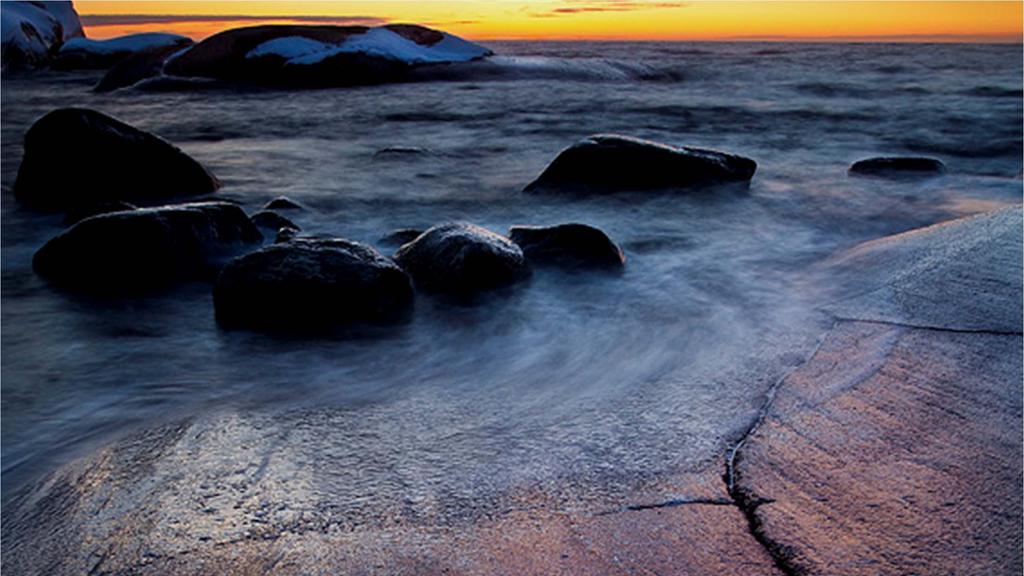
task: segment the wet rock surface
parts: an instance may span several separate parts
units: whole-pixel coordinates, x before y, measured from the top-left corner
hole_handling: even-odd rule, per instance
[[[296,238],[269,246],[236,259],[226,266],[219,276],[214,289],[214,304],[218,321],[223,327],[277,330],[325,329],[357,323],[392,323],[407,319],[414,303],[410,278],[393,262],[366,245],[339,239],[328,240]]]
[[[526,187],[524,191],[537,193],[550,192],[592,193],[653,190],[700,187],[718,184],[749,182],[756,170],[756,163],[748,158],[705,149],[673,146],[620,135],[596,135],[587,138],[562,151],[537,178]]]
[[[152,202],[172,197],[205,194],[218,189],[220,182],[195,160],[167,141],[94,110],[79,108],[63,108],[48,113],[33,124],[25,135],[24,154],[13,188],[17,199],[28,206],[46,210],[66,209],[102,201]]]
[[[263,237],[240,207],[227,203],[210,202],[178,205],[101,214],[82,220],[46,243],[33,257],[33,267],[37,273],[64,288],[106,295],[121,295],[142,293],[183,281],[208,277],[230,256],[260,243]]]
[[[302,229],[290,219],[275,212],[270,210],[262,210],[250,216],[253,223],[262,228],[268,229],[276,232],[282,228],[286,228],[296,230]]]
[[[530,272],[521,249],[508,239],[478,226],[466,223],[450,223],[433,227],[399,249],[395,255],[395,260],[411,275],[420,290],[458,296],[470,296],[476,293],[512,285],[529,277]]]
[[[893,178],[893,179],[926,177],[940,175],[946,172],[946,165],[938,159],[926,157],[878,157],[856,161],[849,169],[849,173],[855,175]]]
[[[404,228],[402,229],[395,230],[380,238],[379,241],[382,245],[398,247],[414,240],[423,233],[422,229]]]
[[[510,239],[521,247],[528,260],[533,264],[559,265],[571,269],[593,269],[620,270],[625,264],[625,256],[620,248],[601,230],[584,224],[571,223],[547,227],[527,226],[513,226],[509,232]]]
[[[69,226],[78,222],[84,219],[92,216],[114,212],[135,210],[139,207],[126,202],[113,200],[115,201],[102,201],[95,203],[81,206],[73,209],[67,213],[63,221],[64,225]]]

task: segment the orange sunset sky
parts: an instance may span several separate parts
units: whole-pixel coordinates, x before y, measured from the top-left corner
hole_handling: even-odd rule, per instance
[[[923,2],[854,1],[846,2],[726,1],[551,0],[470,2],[466,1],[316,1],[312,2],[230,1],[101,1],[79,0],[75,4],[90,37],[101,38],[142,31],[171,31],[198,39],[227,28],[270,21],[284,22],[377,24],[396,21],[422,23],[473,39],[610,39],[633,40],[931,41],[1022,42],[1022,2]]]

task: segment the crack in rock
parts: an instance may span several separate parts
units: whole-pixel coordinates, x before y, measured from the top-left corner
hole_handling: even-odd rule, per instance
[[[976,329],[964,328],[955,328],[912,324],[895,321],[878,319],[869,319],[850,317],[836,316],[835,319],[842,322],[856,322],[901,327],[910,329],[967,334],[980,334],[1014,336],[1024,336],[1024,332],[1020,331],[997,330],[980,328]]]

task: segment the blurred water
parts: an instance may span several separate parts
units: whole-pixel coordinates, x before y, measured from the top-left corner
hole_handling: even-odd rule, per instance
[[[820,327],[816,293],[803,274],[811,263],[858,241],[1021,200],[1022,53],[1019,46],[618,43],[493,43],[499,56],[489,62],[429,71],[436,82],[318,91],[89,92],[97,74],[51,73],[3,77],[2,132],[2,476],[4,494],[71,457],[134,428],[173,418],[240,410],[266,418],[313,409],[343,415],[330,447],[314,446],[342,461],[387,463],[339,480],[335,494],[380,494],[402,469],[406,483],[393,489],[416,492],[497,482],[514,485],[570,476],[613,485],[702,462],[746,422],[761,390]],[[66,104],[95,108],[171,140],[208,166],[225,184],[218,195],[239,201],[251,212],[273,197],[285,194],[308,208],[291,216],[307,231],[374,243],[391,230],[461,219],[504,232],[510,225],[580,221],[603,228],[624,247],[629,262],[623,278],[575,277],[540,270],[528,285],[473,308],[450,308],[420,295],[412,324],[365,339],[296,340],[220,331],[213,320],[209,285],[189,285],[145,299],[123,302],[98,301],[55,291],[31,272],[31,255],[60,228],[60,217],[30,213],[14,203],[11,191],[25,130],[39,115]],[[752,157],[760,164],[749,192],[572,201],[525,196],[519,192],[565,145],[594,132],[617,132],[672,143],[716,148]],[[948,164],[950,176],[900,184],[846,176],[851,161],[877,154],[932,154]],[[392,146],[421,147],[425,154],[374,155]]]

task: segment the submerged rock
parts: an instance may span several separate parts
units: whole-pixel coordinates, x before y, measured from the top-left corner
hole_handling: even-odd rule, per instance
[[[508,239],[478,226],[466,223],[450,223],[432,227],[412,241],[401,247],[395,254],[395,259],[413,278],[418,288],[426,291],[463,296],[510,285],[528,278],[530,273],[521,249]]]
[[[68,225],[74,224],[84,219],[92,216],[114,212],[137,210],[138,207],[128,202],[116,201],[102,201],[92,204],[82,206],[74,209],[68,212],[63,220],[63,224]]]
[[[302,230],[299,226],[286,217],[280,215],[275,212],[267,210],[262,210],[252,215],[251,220],[258,226],[276,231],[284,229]]]
[[[262,241],[262,236],[240,207],[227,203],[212,202],[187,204],[109,213],[86,218],[47,242],[34,256],[33,267],[37,273],[62,287],[93,293],[116,295],[139,293],[162,287],[178,281],[202,278],[216,270],[226,258]]]
[[[279,196],[269,201],[264,207],[263,210],[285,210],[287,209],[300,210],[304,207],[284,196]]]
[[[25,135],[24,154],[14,185],[15,196],[22,203],[40,209],[65,209],[106,200],[137,201],[156,201],[172,197],[210,193],[219,187],[220,182],[200,164],[176,147],[162,139],[94,110],[78,108],[62,108],[49,113],[34,123]]]
[[[165,70],[168,75],[213,78],[261,85],[286,86],[340,86],[377,83],[400,80],[413,68],[424,65],[467,61],[487,56],[492,53],[486,48],[440,31],[413,25],[389,25],[372,28],[363,26],[291,25],[265,25],[231,29],[209,37],[167,63]]]
[[[679,147],[618,135],[595,135],[587,138],[562,151],[548,166],[540,176],[524,189],[528,192],[607,192],[652,190],[672,188],[684,188],[735,182],[749,182],[756,170],[756,163],[751,159],[715,151],[688,147]]]
[[[4,69],[33,68],[47,63],[65,41],[84,36],[83,28],[71,1],[32,2],[26,1],[8,0],[0,3],[0,27],[2,27],[2,44],[0,44],[0,60]]]
[[[109,68],[131,56],[169,50],[168,55],[194,43],[189,37],[166,33],[150,32],[122,36],[103,40],[95,40],[83,37],[71,39],[62,45],[53,64],[56,69],[102,69]]]
[[[906,178],[935,176],[946,172],[946,167],[940,160],[926,157],[878,157],[856,161],[849,169],[849,174],[894,178]]]
[[[182,49],[177,44],[133,54],[126,57],[113,66],[93,89],[96,92],[107,92],[125,87],[132,86],[144,80],[161,75],[166,60]]]
[[[517,226],[510,228],[509,236],[513,242],[520,246],[528,260],[532,263],[562,265],[570,268],[621,269],[625,263],[625,257],[621,249],[602,230],[583,224],[569,223],[549,227]]]
[[[379,242],[384,245],[393,246],[401,246],[414,240],[423,233],[423,230],[410,228],[401,229],[395,230],[380,238]]]
[[[214,302],[218,323],[230,328],[282,330],[297,329],[322,329],[356,323],[390,323],[407,319],[413,304],[413,289],[408,275],[394,263],[369,246],[340,239],[312,239],[296,238],[284,243],[275,244],[233,260],[219,274],[214,291]]]

